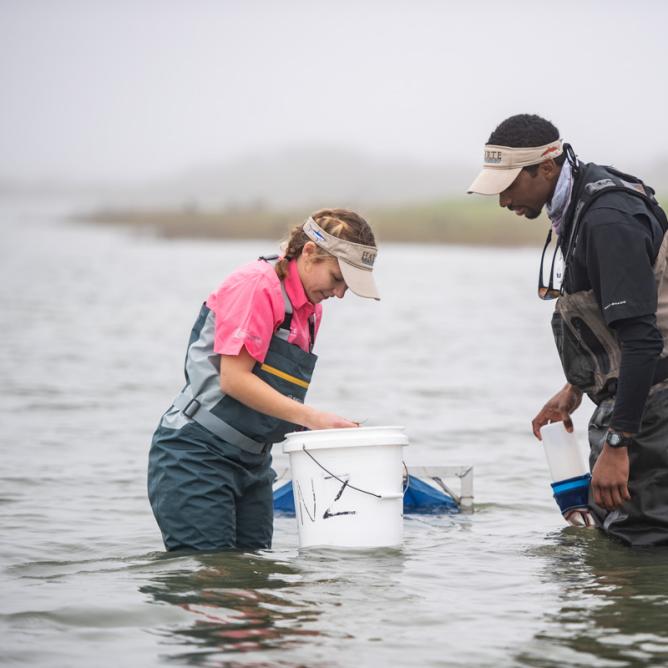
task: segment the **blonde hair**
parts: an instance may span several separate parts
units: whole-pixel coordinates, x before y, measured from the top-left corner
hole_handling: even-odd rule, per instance
[[[365,219],[350,210],[342,209],[322,209],[310,215],[318,225],[328,233],[344,240],[375,247],[376,243],[373,231]],[[283,280],[287,275],[287,271],[290,260],[298,258],[301,254],[305,245],[310,239],[303,231],[301,224],[293,228],[285,244],[284,257],[276,264],[275,269],[279,279]],[[318,247],[316,255],[333,257],[326,251]]]

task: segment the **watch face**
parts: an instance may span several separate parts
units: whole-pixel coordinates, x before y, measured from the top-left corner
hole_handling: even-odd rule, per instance
[[[613,447],[617,446],[621,443],[622,439],[622,435],[618,433],[614,432],[609,432],[606,439],[609,445]]]

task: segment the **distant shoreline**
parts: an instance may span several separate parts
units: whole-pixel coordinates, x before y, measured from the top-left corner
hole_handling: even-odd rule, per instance
[[[536,220],[526,220],[499,208],[497,198],[486,198],[472,197],[388,207],[351,207],[365,217],[373,227],[379,241],[503,246],[510,247],[540,245],[544,240],[549,226],[545,215]],[[190,206],[179,208],[141,209],[99,209],[76,216],[76,220],[94,224],[122,226],[150,231],[157,236],[172,239],[229,239],[286,238],[290,230],[316,208],[273,209],[255,206],[214,209],[205,209]]]
[[[548,228],[548,221],[544,213],[537,220],[528,220],[500,208],[496,197],[455,198],[432,202],[408,204],[401,206],[350,206],[370,222],[379,241],[479,245],[508,247],[537,246],[544,242]],[[292,227],[305,219],[315,208],[274,209],[261,206],[231,207],[216,209],[199,208],[191,205],[178,208],[142,209],[99,209],[76,216],[76,220],[96,224],[123,226],[150,231],[161,238],[178,239],[285,239]],[[665,207],[666,201],[661,197],[660,202]]]

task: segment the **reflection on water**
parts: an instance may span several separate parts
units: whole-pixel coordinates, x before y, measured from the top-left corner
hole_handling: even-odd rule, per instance
[[[175,557],[167,554],[161,561],[161,571],[146,584],[139,588],[142,593],[150,595],[156,602],[174,605],[192,614],[192,624],[161,630],[168,645],[178,644],[181,648],[170,648],[169,654],[195,665],[207,663],[212,656],[220,653],[257,651],[286,647],[299,642],[300,636],[318,635],[318,631],[299,627],[314,620],[318,613],[299,602],[294,594],[299,582],[299,571],[287,563],[248,554],[227,552],[212,554],[201,554]],[[292,596],[285,596],[281,590],[291,586]]]
[[[632,549],[610,540],[597,531],[568,529],[550,537],[549,544],[529,551],[544,562],[543,576],[546,581],[558,585],[560,606],[558,612],[545,619],[546,628],[537,635],[531,652],[520,656],[530,666],[584,665],[625,666],[668,665],[668,548],[644,548]]]
[[[249,665],[255,666],[268,665],[258,661],[258,653],[281,649],[282,656],[303,644],[318,645],[318,637],[354,637],[341,626],[329,633],[325,623],[318,623],[323,610],[327,610],[329,597],[335,599],[351,588],[350,602],[361,594],[363,602],[371,591],[378,598],[379,586],[390,594],[392,587],[392,574],[402,572],[404,556],[400,550],[378,550],[357,552],[328,550],[303,553],[299,568],[287,562],[271,559],[267,555],[230,552],[160,556],[153,565],[157,573],[138,589],[155,603],[172,605],[187,613],[191,622],[171,624],[156,631],[163,639],[164,657],[194,665]],[[249,654],[248,662],[238,655]]]

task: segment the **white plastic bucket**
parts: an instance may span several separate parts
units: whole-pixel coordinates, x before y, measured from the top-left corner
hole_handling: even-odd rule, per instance
[[[579,446],[574,432],[567,432],[562,422],[554,422],[543,426],[540,430],[545,454],[553,482],[558,482],[569,479],[579,477],[588,473],[583,454]]]
[[[403,533],[403,477],[402,448],[409,443],[403,426],[382,426],[358,428],[321,430],[288,433],[282,450],[289,455],[300,547],[340,547],[365,548],[397,546],[401,544]]]

